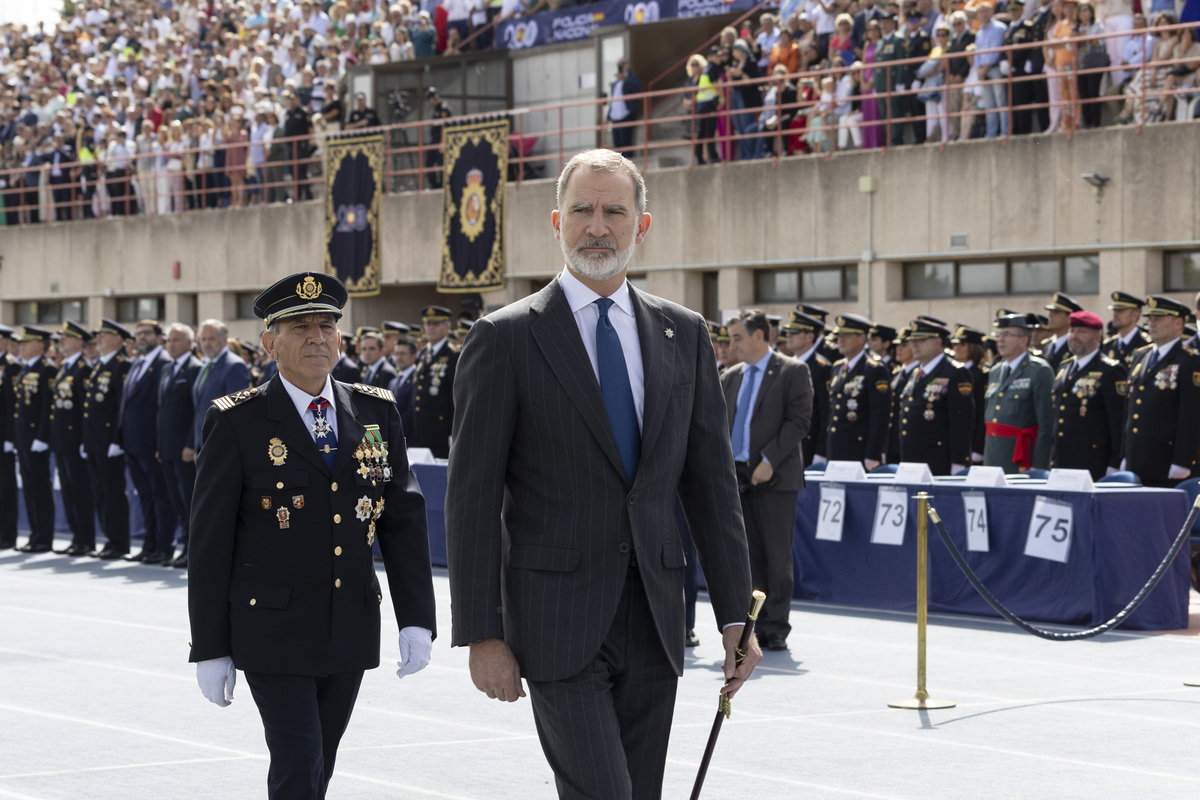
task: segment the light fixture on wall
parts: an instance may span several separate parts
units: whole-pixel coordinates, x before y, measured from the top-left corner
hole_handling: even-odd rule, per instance
[[[1092,186],[1095,193],[1099,194],[1103,189],[1111,180],[1111,178],[1095,173],[1085,173],[1080,177]]]

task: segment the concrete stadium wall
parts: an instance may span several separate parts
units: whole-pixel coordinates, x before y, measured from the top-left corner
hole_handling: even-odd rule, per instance
[[[1162,251],[1174,248],[1200,248],[1200,149],[1195,147],[1196,125],[1078,132],[1070,141],[1063,136],[968,143],[947,148],[919,147],[838,156],[654,171],[647,176],[653,224],[646,242],[636,253],[630,272],[646,274],[649,291],[700,309],[703,303],[702,272],[717,272],[717,307],[726,310],[753,304],[756,268],[858,263],[861,283],[857,303],[826,303],[832,311],[859,311],[898,325],[923,312],[984,326],[998,306],[1028,308],[1043,305],[1040,294],[1014,298],[1001,295],[937,300],[904,300],[904,261],[1099,253],[1101,295],[1076,297],[1091,308],[1102,309],[1109,291],[1119,288],[1142,294],[1162,291]],[[166,295],[166,317],[190,322],[213,316],[229,320],[235,335],[257,335],[256,320],[235,320],[238,292],[255,292],[287,272],[321,267],[324,223],[320,203],[0,229],[0,321],[13,324],[15,301],[88,298],[90,323],[115,313],[118,296]],[[456,307],[459,299],[435,293],[441,241],[441,193],[387,196],[382,211],[384,294],[351,303],[344,328],[391,319],[415,321],[417,308],[437,299]],[[561,268],[562,259],[548,222],[555,201],[553,180],[511,185],[506,196],[508,287],[484,297],[485,305],[502,304],[540,286]],[[1080,175],[1095,172],[1112,179],[1098,198]],[[859,192],[859,177],[874,176],[878,189],[872,197]],[[951,249],[950,234],[966,234],[968,247]],[[861,276],[870,273],[869,293]],[[874,225],[867,226],[869,202]],[[767,307],[783,313],[787,305]]]

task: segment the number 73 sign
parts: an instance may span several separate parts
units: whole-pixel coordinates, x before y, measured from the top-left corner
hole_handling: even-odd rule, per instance
[[[1072,504],[1054,500],[1043,496],[1037,496],[1029,524],[1025,549],[1025,555],[1066,563],[1068,559],[1073,528],[1073,509]]]

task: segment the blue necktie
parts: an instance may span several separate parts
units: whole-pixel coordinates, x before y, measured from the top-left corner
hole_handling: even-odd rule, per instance
[[[640,455],[640,432],[637,420],[635,404],[620,339],[607,315],[614,301],[609,298],[600,298],[595,301],[599,308],[596,335],[597,358],[600,382],[612,430],[628,480],[633,483]]]
[[[1152,353],[1147,370],[1151,370],[1155,367],[1159,360],[1159,351],[1156,347]]]
[[[735,459],[736,461],[746,446],[744,432],[750,413],[750,403],[756,373],[758,369],[756,365],[751,365],[747,370],[738,397],[731,442]]]
[[[336,433],[326,418],[326,410],[330,404],[324,397],[316,397],[310,402],[309,409],[314,413],[314,424],[312,430],[318,449],[321,453],[331,475],[334,471],[338,443]]]

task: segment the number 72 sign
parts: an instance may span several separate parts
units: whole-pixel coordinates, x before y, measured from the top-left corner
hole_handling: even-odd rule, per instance
[[[1073,509],[1072,504],[1054,500],[1043,496],[1037,496],[1029,524],[1025,549],[1025,555],[1066,563],[1068,559],[1073,528]]]

